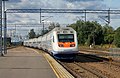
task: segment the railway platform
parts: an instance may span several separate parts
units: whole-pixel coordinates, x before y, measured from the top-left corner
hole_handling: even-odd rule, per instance
[[[43,53],[39,53],[35,51],[30,49],[31,48],[20,47],[16,47],[18,48],[15,48],[8,50],[8,54],[4,57],[0,57],[0,78],[68,78],[66,77],[60,77],[56,72],[56,70],[52,69],[55,67],[51,67],[53,66],[49,64],[48,60],[44,57]]]

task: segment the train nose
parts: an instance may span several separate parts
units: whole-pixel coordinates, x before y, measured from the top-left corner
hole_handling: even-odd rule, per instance
[[[58,45],[60,47],[75,47],[75,42],[59,42]]]

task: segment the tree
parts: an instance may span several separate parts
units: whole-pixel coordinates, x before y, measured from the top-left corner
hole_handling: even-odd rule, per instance
[[[117,28],[116,32],[115,30],[114,42],[117,47],[120,47],[120,26],[119,28]]]
[[[29,39],[35,38],[36,36],[35,31],[34,33],[34,29],[31,29],[28,35],[29,35]]]
[[[49,30],[51,30],[55,28],[56,27],[60,27],[60,24],[58,23],[53,23],[55,22],[51,23],[50,22]]]
[[[95,44],[98,45],[102,44],[104,39],[102,27],[100,24],[95,21],[94,23],[93,21],[94,27],[95,25],[95,30],[93,31],[94,33]]]
[[[78,40],[79,45],[80,44],[84,44],[85,42],[85,38],[86,40],[84,30],[83,31],[84,26],[84,21],[80,20],[77,20],[79,21],[75,21],[77,22],[70,25],[68,26],[71,27],[77,32]]]
[[[51,30],[55,28],[55,23],[54,22],[49,24],[51,25],[48,27],[50,31]]]
[[[93,43],[98,44],[98,45],[102,43],[103,40],[102,27],[100,24],[95,21],[89,22],[91,21],[87,21],[85,22],[81,20],[77,21],[76,23],[69,25],[71,27],[76,30],[78,38],[78,43],[81,44],[86,44],[87,43],[89,45]]]
[[[58,23],[56,23],[55,27],[60,27],[60,24]]]
[[[106,44],[111,44],[114,40],[114,33],[115,35],[113,27],[106,25],[104,26],[103,26],[102,30],[103,28],[104,41],[103,43]]]
[[[42,29],[41,35],[43,35],[49,32],[46,28],[44,31]]]
[[[88,37],[87,44],[90,45],[93,43],[93,35],[91,33]]]
[[[37,38],[42,35],[38,33],[36,34],[36,38]]]

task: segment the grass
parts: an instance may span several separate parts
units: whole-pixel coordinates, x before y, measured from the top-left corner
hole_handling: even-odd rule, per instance
[[[111,44],[109,45],[110,44],[105,44],[103,45],[95,45],[90,48],[90,46],[84,45],[79,45],[79,49],[89,49],[98,50],[102,50],[107,51],[111,48],[116,48],[116,46]]]

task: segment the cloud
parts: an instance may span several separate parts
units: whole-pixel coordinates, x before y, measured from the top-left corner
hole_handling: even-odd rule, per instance
[[[108,7],[106,5],[101,2],[93,1],[95,2],[87,1],[89,2],[85,1],[87,2],[82,1],[84,2],[76,2],[70,3],[72,2],[67,2],[67,7],[70,8],[75,8],[79,9],[77,8],[82,9],[106,9]]]
[[[8,17],[7,20],[8,23],[18,24],[22,23],[20,24],[29,24],[27,23],[32,24],[35,23],[33,24],[38,23],[39,23],[39,16],[38,18],[39,14],[25,14],[27,13],[22,14],[18,13],[19,14],[8,14],[7,17]]]
[[[31,9],[35,9],[38,8],[36,9],[41,8],[70,8],[68,9],[72,8],[87,9],[99,9],[103,7],[104,8],[106,8],[106,5],[101,2],[105,0],[12,0],[13,3],[9,3],[9,0],[8,3],[7,8],[14,8],[18,9],[16,8],[21,9],[22,8],[27,9],[27,8]]]
[[[67,3],[67,8],[75,8],[76,6],[72,3]]]
[[[114,27],[116,30],[119,26],[120,28],[120,19],[116,19],[115,21],[115,19],[113,20],[111,19],[110,25]]]
[[[8,3],[7,7],[10,8],[22,8],[26,9],[28,8],[31,9],[29,8],[34,9],[38,8],[36,9],[41,8],[66,8],[66,4],[64,0],[18,0],[17,3],[13,1],[9,3],[9,0]],[[13,3],[12,4],[12,2],[13,2]]]
[[[21,0],[7,0],[10,2],[16,3],[17,2],[21,2]]]
[[[73,2],[83,2],[94,1],[105,1],[103,0],[66,0],[64,1]]]
[[[120,15],[113,14],[109,17],[112,19],[120,19]]]
[[[108,9],[109,4],[107,5],[106,6],[105,0],[10,0],[6,2],[6,8],[9,9],[33,9],[46,8],[50,8],[67,9],[90,9],[99,10]],[[19,24],[24,23],[28,24],[27,23],[31,24],[36,23],[40,23],[40,21],[39,14],[11,14],[9,15],[8,13],[8,23]],[[65,23],[69,23],[69,24],[74,22],[79,19],[75,17],[79,16],[83,16],[85,14],[53,14],[43,13],[41,14],[47,16],[51,15],[54,17],[46,20],[48,22],[49,20],[49,22],[53,21],[54,22]],[[97,14],[87,14],[87,20],[93,21],[97,21],[102,23],[106,23],[105,21],[99,18]],[[115,15],[111,15],[111,20],[114,20],[112,21],[111,22],[111,26],[112,24],[115,28],[115,25],[118,25],[119,27],[120,16]],[[117,23],[116,21],[115,19],[117,19]],[[80,18],[83,19],[84,21],[84,18]],[[116,9],[115,7],[114,9]],[[118,7],[117,9],[119,9]],[[44,19],[43,17],[42,19]],[[113,10],[113,7],[112,8]]]
[[[10,2],[8,1],[6,6],[7,6],[8,9],[32,9],[47,8],[56,8],[60,9],[58,8],[71,9],[104,9],[108,7],[106,5],[101,2],[105,0],[10,0]],[[31,15],[32,14],[26,14],[16,15],[12,14],[14,15],[10,16],[10,18],[9,18],[11,23],[15,22],[16,23],[39,23],[39,15],[35,14]],[[73,16],[77,14],[75,14],[53,14],[55,20],[53,20],[58,22],[60,21],[64,23],[68,22],[68,18],[71,22],[71,20],[75,19],[76,16]],[[57,16],[54,15],[58,15],[59,19],[55,17]],[[46,14],[47,16],[51,14]],[[11,19],[14,18],[14,20]],[[65,16],[65,20],[64,18]]]

